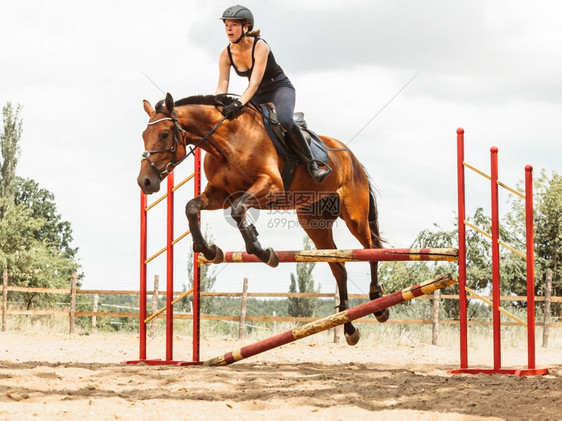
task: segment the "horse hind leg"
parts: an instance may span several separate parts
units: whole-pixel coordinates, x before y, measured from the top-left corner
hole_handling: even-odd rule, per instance
[[[381,241],[378,225],[378,214],[375,199],[371,190],[367,186],[368,196],[363,196],[363,200],[358,200],[358,195],[352,196],[354,198],[353,203],[343,200],[342,212],[341,214],[350,232],[354,235],[364,248],[382,248],[382,239]],[[378,281],[378,262],[370,262],[371,275],[371,279],[369,291],[369,298],[372,300],[382,297],[384,292],[382,287]],[[377,320],[382,323],[388,320],[390,313],[388,309],[373,313]],[[350,197],[345,195],[343,197]]]
[[[324,213],[320,216],[316,215],[314,209],[315,204],[304,208],[297,209],[297,213],[301,227],[303,228],[315,245],[317,249],[335,249],[337,248],[333,239],[332,224],[338,217],[328,213]],[[337,307],[339,311],[344,311],[348,309],[347,271],[343,262],[329,262],[328,264],[337,283],[339,294],[339,303]],[[357,344],[360,338],[360,331],[350,322],[344,324],[344,332],[347,343],[352,346]]]
[[[384,293],[383,287],[378,282],[378,262],[370,262],[371,270],[371,280],[369,292],[369,296],[370,300],[373,300],[382,297]],[[377,320],[381,323],[385,322],[389,319],[390,313],[388,307],[386,309],[373,313]]]
[[[376,248],[383,248],[383,243],[380,234],[378,222],[378,212],[375,198],[373,193],[370,189],[369,194],[369,212],[368,216],[369,224],[368,223],[372,245]],[[383,287],[378,282],[378,262],[370,262],[371,270],[371,279],[369,295],[370,299],[373,300],[382,297],[384,293]],[[374,314],[378,321],[382,323],[387,321],[390,315],[389,309],[387,308]]]

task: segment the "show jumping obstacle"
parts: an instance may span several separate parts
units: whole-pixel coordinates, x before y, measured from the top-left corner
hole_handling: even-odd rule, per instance
[[[456,370],[451,370],[450,373],[486,374],[512,374],[521,376],[530,375],[541,375],[548,374],[548,369],[536,369],[535,364],[535,332],[534,247],[533,214],[532,165],[525,166],[525,195],[498,181],[498,148],[494,146],[490,149],[491,155],[491,173],[488,175],[465,162],[464,157],[464,129],[460,128],[457,131],[458,210],[458,223],[459,246],[458,255],[459,277],[460,337],[460,368]],[[491,239],[492,245],[492,285],[493,343],[493,369],[473,368],[468,368],[467,309],[466,291],[480,298],[467,287],[466,258],[466,225]],[[527,369],[501,369],[501,328],[500,311],[504,310],[500,308],[500,259],[499,248],[500,244],[526,259],[527,299],[527,328],[528,364]],[[499,214],[498,185],[525,200],[526,218],[526,253],[517,250],[502,242],[499,236]],[[491,234],[486,233],[466,221],[465,198],[465,167],[470,169],[489,180],[491,184]]]
[[[129,364],[145,363],[151,365],[200,365],[200,314],[200,273],[196,254],[194,255],[193,270],[193,346],[192,361],[174,361],[173,356],[173,306],[180,298],[173,300],[173,294],[174,281],[173,276],[173,253],[174,245],[187,236],[189,231],[182,234],[178,238],[174,238],[174,192],[193,178],[194,184],[194,197],[199,195],[201,191],[201,149],[194,149],[194,172],[176,186],[174,186],[174,172],[167,175],[167,193],[154,201],[151,205],[147,205],[147,195],[141,191],[140,234],[140,285],[139,336],[140,340],[139,349],[139,360],[125,361]],[[165,360],[157,359],[147,359],[147,332],[146,325],[163,311],[160,310],[147,318],[147,264],[166,251],[167,260],[166,297],[166,343]],[[167,235],[166,246],[151,256],[147,257],[147,227],[148,221],[147,212],[166,199],[167,201]],[[185,297],[187,293],[183,293],[181,298]]]
[[[497,148],[491,147],[491,177],[464,162],[464,129],[457,129],[458,197],[459,230],[459,249],[377,249],[282,251],[278,252],[280,262],[286,262],[417,261],[458,261],[459,266],[460,346],[460,369],[449,371],[453,373],[497,373],[521,375],[548,374],[548,369],[535,369],[534,265],[532,177],[532,166],[526,166],[525,186],[526,194],[522,194],[498,181]],[[192,365],[203,364],[200,360],[199,315],[199,264],[210,264],[203,256],[194,253],[193,324],[193,361],[173,361],[173,246],[190,232],[183,234],[174,241],[173,224],[173,190],[173,172],[168,175],[168,193],[147,207],[146,194],[141,193],[141,258],[140,273],[141,277],[140,296],[140,359],[129,363]],[[466,226],[475,229],[492,240],[494,365],[493,369],[468,368],[467,333],[467,292],[478,298],[482,298],[466,286]],[[499,273],[499,244],[527,259],[527,289],[528,369],[501,369],[500,330],[500,311],[505,312],[500,306]],[[247,346],[219,357],[204,361],[205,366],[226,365],[288,343],[354,320],[454,283],[449,274],[382,297],[347,310]],[[146,323],[158,315],[146,316],[146,264],[163,252],[167,252],[166,340],[166,360],[146,360]],[[525,254],[516,250],[499,240],[498,184],[526,200],[526,227],[527,249]],[[487,234],[465,220],[465,199],[464,166],[491,180],[492,212],[492,234]],[[167,246],[151,257],[147,259],[147,211],[166,198],[168,205]],[[256,256],[244,252],[225,252],[223,263],[238,263],[261,262]],[[179,185],[183,185],[190,177],[195,179],[195,196],[199,195],[201,175],[200,150],[195,149],[195,173]]]
[[[402,290],[362,304],[358,306],[315,321],[244,347],[215,358],[209,359],[203,363],[207,366],[221,366],[230,364],[286,344],[352,321],[395,305],[453,284],[458,281],[452,279],[450,274],[438,276],[432,279]]]

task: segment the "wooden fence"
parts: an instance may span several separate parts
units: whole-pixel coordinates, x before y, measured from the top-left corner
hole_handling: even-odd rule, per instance
[[[140,313],[126,312],[97,312],[97,295],[139,295],[139,290],[88,290],[76,288],[76,276],[72,276],[71,289],[34,288],[9,286],[7,271],[4,271],[3,277],[2,300],[2,331],[6,331],[7,325],[7,315],[31,315],[60,316],[69,317],[69,332],[74,334],[76,317],[92,317],[92,326],[95,330],[97,317],[138,318]],[[290,297],[335,299],[335,293],[257,293],[247,292],[247,285],[242,292],[201,292],[201,296],[220,297],[241,297],[242,306],[240,316],[211,315],[203,314],[199,317],[203,320],[214,320],[236,322],[240,323],[239,336],[243,335],[243,327],[246,322],[310,322],[318,319],[318,317],[294,317],[246,316],[246,310],[245,305],[248,298],[290,298]],[[70,294],[70,311],[40,310],[17,310],[8,308],[7,296],[10,291],[16,292],[62,294]],[[386,324],[427,325],[433,325],[432,343],[436,343],[439,324],[455,325],[459,324],[459,320],[439,320],[439,301],[449,299],[458,300],[459,296],[455,294],[441,294],[437,291],[432,295],[426,295],[416,298],[420,300],[433,300],[433,319],[389,319]],[[548,328],[562,327],[562,322],[550,322],[550,302],[562,302],[562,297],[551,296],[548,287],[545,296],[535,296],[535,302],[545,302],[544,323],[536,323],[537,326],[543,326],[543,347],[548,344]],[[92,311],[76,311],[76,298],[79,293],[94,296]],[[159,295],[165,296],[167,291],[158,291],[158,278],[156,274],[155,279],[155,289],[146,293],[153,297],[152,313],[156,312],[156,305]],[[500,301],[527,301],[527,296],[503,296]],[[492,325],[492,321],[472,321],[467,322],[472,325]],[[192,314],[174,314],[176,319],[192,319]],[[364,318],[356,321],[360,323],[379,323],[373,318]],[[368,299],[368,295],[358,294],[350,294],[349,298]],[[505,326],[517,326],[518,322],[501,322]],[[175,296],[185,295],[184,291],[174,292]],[[467,299],[480,299],[469,295]],[[164,318],[163,313],[156,317]],[[547,279],[547,286],[552,284]],[[483,296],[489,300],[491,296]]]

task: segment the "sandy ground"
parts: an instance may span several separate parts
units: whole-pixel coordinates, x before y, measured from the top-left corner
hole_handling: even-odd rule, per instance
[[[120,362],[138,358],[138,336],[125,334],[76,336],[39,333],[0,333],[0,420],[42,419],[103,420],[107,419],[144,420],[291,420],[295,419],[328,420],[368,419],[387,420],[562,420],[562,352],[558,349],[538,349],[537,366],[550,368],[549,376],[520,377],[504,375],[449,375],[445,370],[458,367],[457,349],[425,345],[390,348],[360,344],[352,349],[344,344],[294,343],[226,367],[194,367],[125,365]],[[217,339],[202,343],[201,359],[213,357],[247,344],[232,340]],[[525,350],[505,349],[503,353],[504,367],[523,367],[518,361],[526,362]],[[192,359],[190,338],[177,337],[174,345],[175,359]],[[491,350],[471,350],[471,366],[491,365]],[[158,339],[150,343],[149,358],[165,358],[163,343]]]

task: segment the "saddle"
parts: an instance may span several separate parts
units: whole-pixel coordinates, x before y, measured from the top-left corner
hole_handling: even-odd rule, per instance
[[[297,166],[301,161],[296,153],[292,149],[286,141],[284,133],[278,120],[276,109],[274,104],[270,102],[259,105],[263,116],[264,125],[279,155],[286,161],[282,171],[282,178],[285,191],[288,190],[294,177]],[[301,129],[310,146],[313,159],[327,166],[329,159],[327,148],[319,136],[308,128],[306,121],[304,119],[304,113],[298,112],[294,114],[294,119]]]

